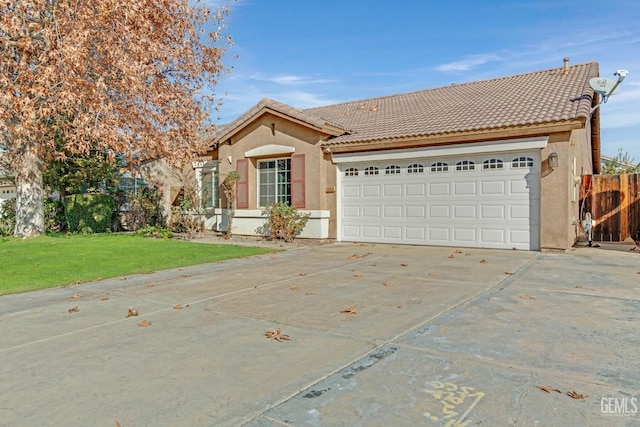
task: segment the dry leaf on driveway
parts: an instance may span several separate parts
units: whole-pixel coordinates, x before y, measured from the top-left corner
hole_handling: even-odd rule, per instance
[[[74,313],[79,311],[79,310],[78,306],[74,306],[76,307],[73,307],[69,309],[68,308],[68,313]]]
[[[520,296],[521,299],[526,300],[536,300],[536,297],[534,296]]]
[[[571,392],[567,392],[566,394],[574,399],[584,399],[589,396],[580,394],[575,391],[569,391]]]
[[[549,393],[553,391],[554,392],[561,393],[561,391],[553,387],[544,385],[546,386],[535,386],[541,390],[546,392]]]
[[[153,324],[151,323],[153,322],[146,320],[141,321],[143,322],[137,323],[137,326],[142,327],[147,327]]]
[[[404,267],[408,266],[408,264],[406,263],[401,263],[400,265]]]
[[[298,291],[299,290],[299,286],[294,286],[290,288],[290,289],[294,291]]]
[[[356,270],[357,271],[354,271],[353,277],[361,277],[362,275],[362,273],[361,272]]]
[[[353,307],[349,307],[340,311],[341,313],[350,314],[357,314],[357,308],[352,306]]]
[[[391,283],[387,281],[382,284],[386,287],[388,287],[392,286],[392,283]]]
[[[138,310],[134,309],[133,307],[129,307],[128,310],[128,312],[126,318],[131,317],[139,316],[138,315]]]
[[[281,342],[284,340],[290,340],[290,339],[289,335],[283,334],[282,333],[281,328],[277,328],[276,330],[268,331],[266,331],[265,335],[268,339],[272,339]]]
[[[69,298],[74,299],[78,299],[82,297],[83,296],[77,293],[73,295]]]
[[[489,262],[485,259],[483,259],[479,262],[485,264]]]

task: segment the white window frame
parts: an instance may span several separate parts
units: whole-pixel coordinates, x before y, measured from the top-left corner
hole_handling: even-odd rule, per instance
[[[290,156],[285,158],[276,158],[261,160],[257,162],[257,201],[258,207],[263,208],[274,203],[283,202],[291,205],[291,160]],[[273,184],[274,188],[274,192],[273,196],[270,193],[263,198],[270,199],[272,196],[274,200],[266,200],[263,205],[262,188],[263,170],[262,165],[266,163],[274,163],[275,167],[273,173],[274,178],[275,178],[273,183],[266,183],[269,185]],[[280,176],[279,172],[284,172],[287,177],[288,175],[288,181],[282,182],[277,182]],[[278,166],[281,161],[288,163],[288,169],[280,169]],[[289,191],[282,192],[283,187]]]

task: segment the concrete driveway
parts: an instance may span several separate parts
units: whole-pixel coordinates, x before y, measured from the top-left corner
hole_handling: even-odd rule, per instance
[[[640,416],[640,254],[579,248],[569,253],[557,253],[355,244],[333,244],[293,249],[274,254],[115,279],[64,288],[0,297],[0,426],[220,426],[405,426],[538,425],[542,426],[639,425]],[[268,339],[264,332],[278,329],[291,340]],[[139,311],[137,317],[126,317],[129,306]]]

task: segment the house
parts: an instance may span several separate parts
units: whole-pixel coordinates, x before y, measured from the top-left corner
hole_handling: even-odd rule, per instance
[[[16,189],[13,177],[10,173],[2,170],[0,170],[0,208],[6,200],[13,199],[16,197]]]
[[[264,222],[263,207],[281,200],[312,214],[300,237],[336,239],[340,241],[533,250],[571,248],[579,234],[579,177],[600,171],[599,110],[591,110],[598,100],[588,81],[599,74],[597,62],[569,65],[567,57],[561,67],[534,72],[301,110],[266,98],[214,134],[208,157],[195,166],[195,177],[214,189],[231,170],[239,172],[233,227],[234,234],[256,234],[256,228]],[[225,203],[215,194],[207,212],[207,228],[225,230]]]

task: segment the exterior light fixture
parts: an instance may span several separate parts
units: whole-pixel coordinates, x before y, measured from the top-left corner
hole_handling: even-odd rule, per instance
[[[558,157],[557,153],[553,152],[549,155],[548,159],[548,163],[550,168],[557,168],[558,166]]]

